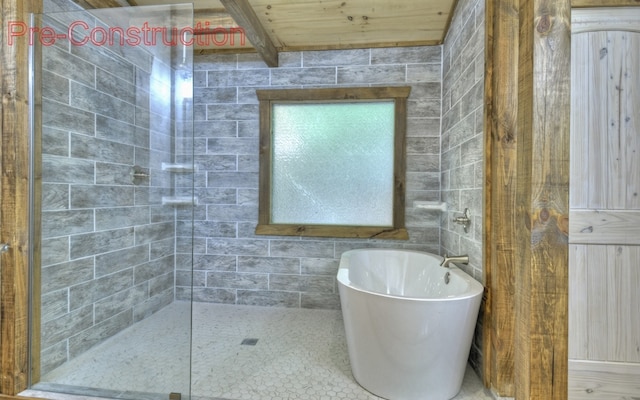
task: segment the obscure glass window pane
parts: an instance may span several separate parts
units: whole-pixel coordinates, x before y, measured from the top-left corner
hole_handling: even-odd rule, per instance
[[[284,224],[301,222],[328,225],[393,226],[394,122],[394,101],[376,101],[371,102],[296,104],[274,104],[272,110],[272,192],[271,211],[272,223]]]

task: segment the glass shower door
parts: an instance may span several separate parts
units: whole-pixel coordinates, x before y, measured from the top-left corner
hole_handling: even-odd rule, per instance
[[[33,259],[31,354],[32,362],[31,389],[128,399],[189,397],[190,379],[192,231],[194,196],[193,190],[192,73],[192,6],[125,7],[84,11],[70,1],[64,7],[73,10],[37,15],[27,31],[33,35],[32,59],[34,108],[33,127],[33,206],[35,245]],[[50,7],[60,7],[60,0]]]

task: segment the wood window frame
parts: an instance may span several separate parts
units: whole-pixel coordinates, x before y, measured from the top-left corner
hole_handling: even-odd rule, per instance
[[[259,209],[258,224],[254,233],[263,235],[334,237],[390,239],[408,240],[408,234],[405,228],[405,190],[407,102],[411,87],[406,86],[401,87],[362,87],[262,90],[256,91],[259,101],[260,121],[260,146]],[[274,104],[286,102],[303,103],[368,101],[366,100],[392,100],[395,105],[394,129],[393,218],[392,226],[323,225],[300,223],[302,224],[277,224],[271,222],[271,181],[272,159],[272,109]]]

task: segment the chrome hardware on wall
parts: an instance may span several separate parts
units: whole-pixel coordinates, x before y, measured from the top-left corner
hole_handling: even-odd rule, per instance
[[[137,165],[134,165],[130,173],[132,179],[132,183],[137,184],[139,184],[141,180],[149,179],[150,177],[148,170]]]
[[[453,219],[453,223],[454,222],[458,224],[463,225],[465,234],[466,233],[468,233],[468,229],[471,223],[471,220],[469,214],[469,209],[465,208],[463,216],[459,216]]]
[[[0,243],[0,253],[5,253],[9,251],[10,247],[11,246],[7,243]]]

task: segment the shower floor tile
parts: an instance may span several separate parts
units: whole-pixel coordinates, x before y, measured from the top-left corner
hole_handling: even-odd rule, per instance
[[[167,399],[170,392],[188,393],[189,381],[189,326],[193,326],[193,360],[191,368],[192,400],[230,399],[234,400],[339,399],[373,400],[379,398],[362,389],[354,380],[351,374],[341,313],[335,310],[316,310],[193,303],[193,321],[191,321],[189,303],[176,302],[46,375],[36,389],[25,392],[24,395],[54,399],[85,400],[90,396],[137,399]],[[483,386],[471,368],[468,367],[462,389],[455,400],[495,399]],[[77,396],[53,394],[43,391],[69,391]],[[258,340],[252,345],[242,344],[245,339]],[[80,388],[93,388],[89,393]]]

